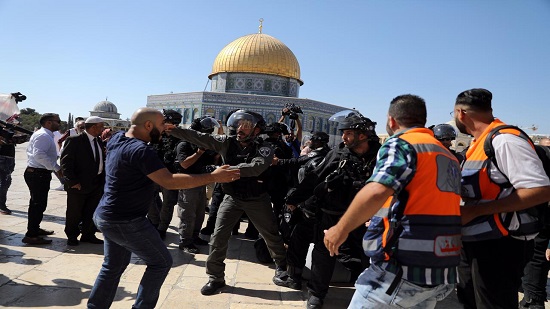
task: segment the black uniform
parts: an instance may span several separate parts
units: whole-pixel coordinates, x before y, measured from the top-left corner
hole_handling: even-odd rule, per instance
[[[302,270],[305,266],[309,245],[313,240],[313,235],[315,220],[314,214],[303,204],[308,204],[311,210],[311,204],[316,205],[315,196],[311,196],[306,202],[299,204],[297,209],[293,211],[290,218],[295,225],[289,227],[289,233],[287,241],[288,246],[287,251],[287,259],[289,274],[291,276],[301,276]],[[325,145],[324,147],[313,150],[307,155],[302,156],[295,158],[283,160],[279,160],[278,164],[284,167],[288,166],[293,168],[297,168],[297,178],[298,184],[308,177],[323,160],[331,149]],[[288,194],[292,196],[295,189],[291,189]],[[283,237],[286,235],[283,232]]]
[[[165,236],[169,225],[173,215],[174,206],[177,204],[178,190],[169,190],[158,186],[162,194],[162,200],[160,209],[157,208],[160,201],[157,191],[155,194],[152,206],[148,214],[148,218],[154,225],[158,225],[157,228],[161,234],[161,238]],[[181,140],[175,137],[163,133],[158,144],[154,144],[153,146],[166,167],[171,173],[178,173],[175,163],[176,159],[176,148]]]
[[[312,295],[323,299],[328,291],[329,284],[333,273],[336,257],[331,257],[323,242],[324,231],[335,225],[346,210],[357,193],[365,184],[375,166],[377,152],[380,147],[379,142],[369,142],[369,152],[359,156],[342,144],[338,148],[331,150],[317,168],[310,174],[306,176],[304,180],[291,195],[287,196],[287,204],[298,205],[308,200],[313,192],[316,198],[313,202],[315,206],[316,220],[313,234],[314,246],[312,254],[312,261],[311,278],[308,284],[308,289]],[[362,238],[367,228],[363,225],[351,232],[346,240],[339,250],[340,254],[338,258],[343,265],[351,271],[353,281],[368,265],[368,259],[364,254],[362,248]],[[303,207],[311,211],[313,205],[307,203]]]
[[[207,149],[211,149],[220,154],[224,164],[228,164],[235,168],[240,169],[240,179],[230,183],[221,184],[226,195],[219,208],[215,229],[210,241],[210,252],[206,262],[206,271],[209,276],[209,282],[224,282],[225,260],[232,228],[239,220],[242,214],[246,213],[250,219],[255,225],[266,242],[271,255],[278,267],[286,267],[285,250],[282,239],[278,232],[276,222],[271,207],[270,198],[267,192],[267,181],[269,177],[266,172],[271,164],[273,157],[273,152],[271,148],[258,139],[243,147],[234,136],[216,135],[205,134],[190,130],[176,128],[172,130],[171,134]]]
[[[290,172],[288,169],[278,165],[271,165],[269,168],[270,176],[270,180],[268,184],[268,192],[270,196],[275,217],[278,221],[282,217],[283,209],[285,201],[285,197],[288,191],[290,184]],[[293,158],[292,149],[281,140],[276,138],[268,138],[264,141],[269,144],[273,150],[276,157],[282,159],[288,159]]]

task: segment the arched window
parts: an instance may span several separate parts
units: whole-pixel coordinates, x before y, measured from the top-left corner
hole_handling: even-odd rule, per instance
[[[190,109],[186,108],[183,114],[183,123],[186,124],[190,122],[189,117],[190,119]]]
[[[212,108],[208,108],[207,110],[206,108],[205,114],[210,116],[215,117],[215,110]]]
[[[200,117],[198,108],[194,108],[192,114],[192,116],[191,121],[195,119],[196,118]]]
[[[265,118],[267,124],[269,124],[277,122],[277,120],[274,114],[272,113],[268,113]]]

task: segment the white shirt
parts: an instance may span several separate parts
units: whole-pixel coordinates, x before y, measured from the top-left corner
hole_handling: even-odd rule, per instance
[[[32,134],[28,145],[26,151],[28,159],[26,164],[30,167],[37,168],[41,168],[53,171],[57,171],[61,169],[57,162],[57,148],[54,142],[54,136],[53,132],[43,127]]]
[[[95,145],[94,141],[95,137],[89,134],[88,132],[84,131],[88,138],[91,146],[94,157],[95,160],[98,155],[99,155],[99,161],[98,176],[103,170],[103,155],[98,141],[98,153],[95,152]]]

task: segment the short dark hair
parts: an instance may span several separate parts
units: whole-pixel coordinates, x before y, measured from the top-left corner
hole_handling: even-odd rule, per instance
[[[84,121],[85,119],[82,117],[77,117],[73,120],[76,122],[80,121]]]
[[[43,127],[46,122],[51,120],[55,118],[59,118],[59,115],[55,113],[46,113],[42,115],[39,120],[40,125]]]
[[[480,88],[472,88],[474,89],[467,90],[462,92],[457,96],[455,105],[465,105],[474,110],[479,111],[492,111],[491,103],[492,99],[492,93],[486,89]]]
[[[418,126],[424,127],[426,123],[427,119],[427,113],[425,101],[420,96],[409,94],[401,95],[396,97],[391,101],[389,109],[388,114],[396,120],[399,124],[408,128]]]

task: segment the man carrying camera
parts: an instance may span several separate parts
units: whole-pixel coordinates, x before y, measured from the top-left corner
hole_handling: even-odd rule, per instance
[[[9,215],[12,213],[10,209],[8,209],[6,205],[7,197],[7,192],[11,184],[12,180],[11,173],[13,172],[15,165],[15,144],[11,143],[7,140],[0,136],[0,214]]]
[[[12,214],[11,210],[7,208],[6,204],[7,198],[7,193],[12,181],[11,175],[14,170],[15,164],[15,145],[26,142],[32,132],[21,132],[22,131],[27,131],[21,128],[16,128],[11,122],[15,117],[13,116],[8,118],[5,123],[2,120],[2,125],[0,128],[0,214],[7,215]],[[11,102],[15,101],[15,105],[27,98],[19,92],[15,93],[11,93],[10,96],[6,96]],[[14,133],[14,129],[20,132],[18,134]]]
[[[286,104],[282,111],[281,117],[278,122],[283,124],[286,116],[290,119],[290,126],[288,129],[288,134],[284,134],[285,143],[291,148],[293,153],[293,157],[298,158],[300,155],[301,149],[302,129],[302,125],[297,113],[303,114],[301,108],[296,106],[293,104]],[[296,134],[294,134],[294,126],[297,126]]]

